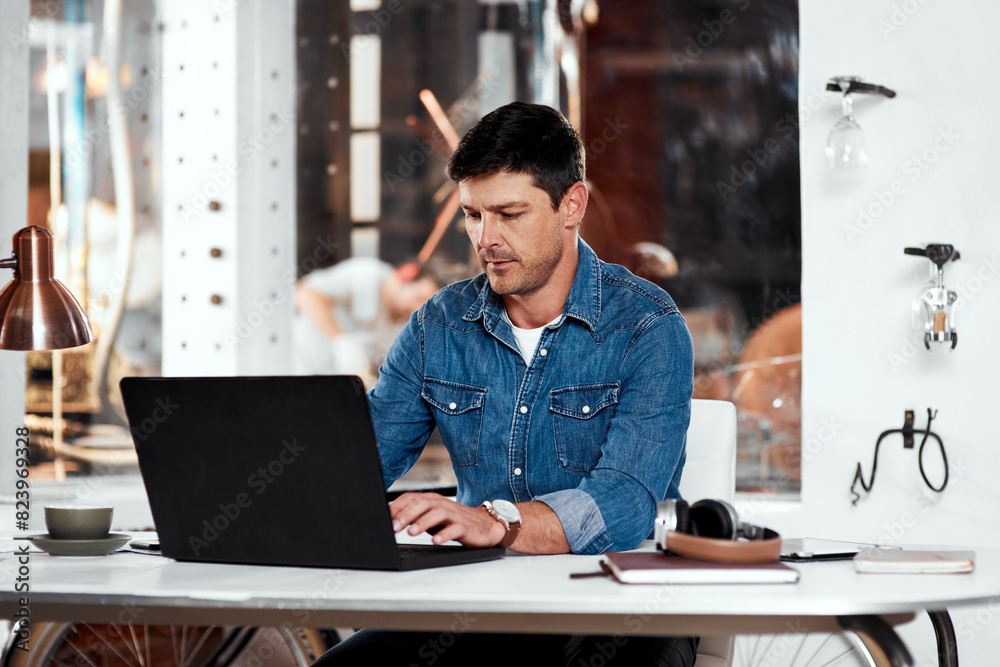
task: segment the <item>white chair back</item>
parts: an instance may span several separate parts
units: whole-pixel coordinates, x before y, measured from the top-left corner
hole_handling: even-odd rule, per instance
[[[737,428],[735,404],[727,401],[702,399],[693,399],[690,424],[687,433],[687,456],[680,483],[680,491],[683,498],[691,502],[706,498],[721,499],[733,503],[735,491],[735,472]]]
[[[682,497],[692,503],[705,498],[721,499],[732,503],[735,495],[735,474],[737,427],[736,409],[733,403],[719,400],[693,399],[690,424],[687,433],[686,450],[687,456],[679,487]],[[700,642],[695,667],[727,667],[732,664],[734,640],[732,636],[702,636]]]

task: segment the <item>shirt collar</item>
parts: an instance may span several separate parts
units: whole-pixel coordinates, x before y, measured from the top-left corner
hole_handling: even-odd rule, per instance
[[[593,250],[581,237],[578,241],[578,265],[572,286],[563,310],[564,315],[579,320],[592,331],[596,328],[601,312],[601,295],[600,262]],[[488,279],[484,279],[478,297],[463,317],[467,321],[475,321],[482,318],[484,327],[491,332],[503,315],[503,307],[502,298],[491,289]]]

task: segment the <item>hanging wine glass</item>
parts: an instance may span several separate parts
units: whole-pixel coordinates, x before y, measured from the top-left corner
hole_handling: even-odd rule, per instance
[[[838,170],[856,169],[866,167],[869,159],[867,140],[862,129],[855,120],[853,114],[853,101],[850,94],[845,93],[842,99],[842,115],[835,124],[829,135],[825,150],[828,165],[831,169]]]

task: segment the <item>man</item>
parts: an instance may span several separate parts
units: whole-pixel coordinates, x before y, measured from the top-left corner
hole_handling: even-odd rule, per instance
[[[602,263],[577,234],[588,201],[583,147],[574,129],[557,111],[543,106],[515,102],[489,114],[466,134],[449,162],[449,176],[459,184],[467,231],[485,273],[441,290],[417,312],[391,348],[369,400],[387,485],[411,467],[435,425],[449,450],[458,480],[458,502],[431,493],[407,493],[389,506],[395,529],[414,535],[429,531],[437,544],[451,539],[476,548],[501,544],[522,553],[593,553],[634,548],[651,533],[657,501],[677,496],[692,394],[693,352],[686,324],[667,293],[618,266]],[[513,653],[536,664],[589,664],[599,637],[463,635],[436,664],[510,664]],[[377,664],[412,664],[431,634],[362,632],[327,654],[330,664],[360,664],[378,657]],[[606,664],[692,665],[697,638],[632,638]]]
[[[296,287],[296,308],[298,312],[293,327],[295,346],[295,372],[299,374],[355,374],[373,384],[376,376],[375,371],[384,359],[386,352],[413,312],[443,285],[435,272],[414,262],[407,262],[395,267],[374,257],[359,256],[346,259],[330,267],[313,271],[299,281]]]

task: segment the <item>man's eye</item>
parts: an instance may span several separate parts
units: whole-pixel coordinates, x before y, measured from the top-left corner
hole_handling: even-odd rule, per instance
[[[523,214],[519,212],[516,213],[504,213],[503,216],[506,219],[515,219],[521,216]]]
[[[469,220],[478,220],[481,216],[477,213],[467,212],[465,217]]]

